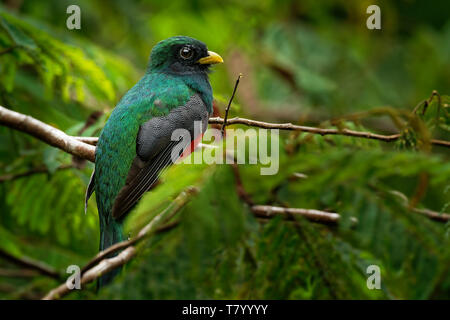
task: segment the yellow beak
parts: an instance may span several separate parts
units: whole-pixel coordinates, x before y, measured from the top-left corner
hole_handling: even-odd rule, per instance
[[[208,56],[202,58],[197,61],[198,63],[203,64],[214,64],[223,63],[223,60],[221,56],[214,52],[210,51],[208,51]]]

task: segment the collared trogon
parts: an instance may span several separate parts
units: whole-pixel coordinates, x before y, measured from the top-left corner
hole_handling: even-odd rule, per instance
[[[99,137],[95,154],[95,167],[86,194],[86,203],[95,190],[100,223],[100,250],[104,250],[112,245],[125,239],[122,228],[123,218],[136,204],[146,191],[150,189],[157,179],[162,169],[173,163],[172,151],[175,147],[190,148],[193,141],[199,140],[194,134],[194,121],[201,121],[202,134],[206,129],[210,113],[211,115],[213,97],[208,75],[210,65],[224,62],[218,54],[209,51],[203,42],[184,36],[176,36],[159,42],[152,50],[147,71],[140,81],[124,95],[111,114]],[[172,141],[172,134],[175,129],[187,129],[191,134],[191,141]],[[111,272],[100,279],[99,285],[107,284],[117,272]]]

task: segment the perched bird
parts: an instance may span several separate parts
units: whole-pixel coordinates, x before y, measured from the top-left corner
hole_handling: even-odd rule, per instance
[[[202,42],[186,36],[175,36],[159,42],[151,51],[150,60],[146,73],[138,83],[125,94],[111,114],[99,137],[95,155],[95,167],[86,193],[85,208],[90,197],[95,190],[100,223],[100,250],[104,250],[112,245],[125,239],[122,228],[123,219],[155,182],[162,169],[170,165],[182,152],[176,153],[175,159],[171,152],[176,147],[186,151],[191,148],[194,141],[198,141],[199,135],[195,136],[194,121],[201,121],[201,135],[206,130],[209,115],[212,111],[212,90],[208,76],[210,65],[224,62],[218,54],[208,50],[206,45]],[[172,134],[175,129],[186,129],[191,135],[191,140],[184,139],[172,141]],[[100,278],[99,285],[101,286],[109,282],[117,272],[112,272]]]

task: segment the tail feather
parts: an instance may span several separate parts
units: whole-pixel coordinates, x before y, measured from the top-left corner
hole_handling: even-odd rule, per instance
[[[100,237],[100,251],[104,250],[116,243],[123,241],[123,233],[121,225],[114,221],[110,221],[110,223],[101,223],[100,230],[101,230]],[[119,267],[100,277],[98,281],[97,287],[100,288],[110,283],[120,272],[122,268]],[[114,253],[107,257],[112,258],[117,255],[117,253]]]

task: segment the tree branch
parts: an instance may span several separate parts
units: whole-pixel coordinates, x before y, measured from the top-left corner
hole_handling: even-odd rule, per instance
[[[155,233],[166,231],[176,226],[178,222],[161,225],[168,221],[186,205],[194,195],[198,192],[196,188],[189,188],[183,192],[174,200],[173,204],[154,217],[147,225],[140,230],[137,236],[132,239],[120,242],[100,252],[83,267],[81,273],[82,274],[81,283],[83,285],[93,281],[99,277],[128,262],[136,253],[134,245],[143,239]],[[301,216],[315,222],[331,225],[337,224],[340,218],[339,214],[310,209],[290,208],[257,205],[251,207],[251,211],[256,217],[269,218],[273,218],[279,215],[283,216],[286,220],[292,220],[292,217]],[[43,299],[48,300],[58,299],[66,295],[71,292],[65,282],[48,293]],[[108,258],[109,256],[123,249],[116,257]],[[355,218],[351,218],[354,225],[358,222]]]
[[[168,221],[182,208],[189,202],[191,197],[197,193],[197,189],[193,188],[188,188],[175,199],[172,206],[170,206],[156,216],[144,227],[139,232],[137,236],[132,239],[118,243],[100,252],[82,268],[82,273],[81,284],[83,285],[91,282],[103,275],[125,264],[135,256],[136,252],[134,245],[143,239],[155,233],[163,232],[171,229],[179,223],[177,221],[167,223],[164,225],[161,224]],[[246,199],[246,202],[252,206],[250,208],[253,215],[258,218],[270,219],[275,217],[280,216],[287,220],[296,221],[296,217],[303,217],[310,221],[327,225],[337,225],[342,219],[340,214],[333,212],[328,212],[314,209],[292,208],[280,207],[264,205],[253,205],[251,200]],[[58,299],[66,295],[71,292],[65,282],[48,293],[43,299],[48,300]],[[425,215],[432,219],[442,221],[448,221],[450,215],[446,214],[440,214],[427,209],[417,209],[413,208],[412,210]],[[351,225],[355,226],[359,221],[354,217],[350,217]],[[117,256],[110,258],[107,257],[123,249]],[[403,199],[404,195],[395,194]]]
[[[376,134],[369,132],[349,130],[350,129],[327,129],[314,127],[295,125],[291,123],[279,123],[281,124],[264,122],[245,118],[235,117],[226,121],[226,126],[240,124],[267,129],[275,129],[306,132],[313,134],[318,134],[323,136],[328,135],[340,135],[349,136],[357,138],[361,138],[377,140],[387,142],[392,142],[398,140],[401,136],[401,134],[385,135]],[[92,137],[73,137],[78,140],[94,145],[97,143],[98,138]],[[450,142],[442,140],[432,139],[429,141],[434,145],[450,148]],[[224,119],[220,117],[209,118],[209,124],[224,124]]]
[[[0,124],[29,134],[37,138],[46,143],[78,157],[94,162],[95,160],[95,147],[80,141],[68,135],[62,131],[31,117],[8,109],[0,106]]]
[[[132,259],[136,253],[136,249],[132,246],[127,248],[114,257],[105,259],[95,266],[87,271],[80,280],[80,283],[82,286],[93,281],[99,277],[125,264]],[[66,283],[64,283],[52,290],[45,296],[41,300],[52,300],[59,299],[71,292],[69,288]]]
[[[29,269],[0,269],[0,277],[19,278],[25,278],[34,277],[38,275],[38,274],[35,270]]]
[[[68,135],[62,131],[31,117],[5,108],[0,105],[0,124],[29,134],[46,143],[73,155],[94,162],[95,160],[95,148],[98,138],[94,137],[75,137]],[[133,245],[149,235],[159,230],[155,227],[163,221],[167,221],[177,213],[187,202],[190,194],[196,192],[191,190],[187,192],[174,202],[175,206],[160,213],[147,225],[143,228],[135,238],[117,244],[97,254],[83,269],[81,282],[83,284],[91,282],[106,273],[128,262],[137,253]],[[402,134],[383,135],[346,129],[328,129],[296,125],[289,123],[275,124],[237,117],[225,120],[219,117],[209,118],[209,124],[222,124],[223,128],[229,125],[239,124],[268,129],[277,129],[306,132],[314,134],[327,135],[340,135],[391,142],[399,139]],[[312,221],[327,224],[337,224],[341,218],[339,214],[312,209],[289,208],[259,205],[251,205],[251,211],[256,217],[271,218],[280,215],[289,220],[296,216],[302,216]],[[60,275],[50,267],[27,258],[16,258],[0,250],[0,255],[25,267],[29,267],[53,278],[60,279]],[[450,220],[450,215],[442,214],[426,209],[411,208],[416,212],[438,221],[446,221]],[[63,296],[70,292],[66,284],[64,283],[47,294],[43,299],[55,299]],[[450,142],[432,139],[431,144],[450,148]],[[108,256],[123,249],[117,256],[110,258]],[[354,225],[358,222],[353,216],[351,220]],[[172,227],[167,228],[163,226],[160,230],[166,230]],[[19,174],[23,176],[29,173]]]
[[[95,146],[98,140],[96,137],[75,137],[68,135],[62,131],[31,117],[8,109],[0,106],[0,124],[29,134],[51,145],[71,154],[93,162],[95,161]],[[383,135],[346,129],[339,130],[337,129],[328,129],[296,125],[289,123],[281,123],[283,124],[270,123],[243,118],[235,117],[226,121],[226,125],[240,124],[267,129],[276,129],[307,132],[312,134],[329,135],[342,135],[360,138],[372,139],[390,142],[397,140],[402,136],[400,134],[388,135]],[[430,144],[450,148],[450,142],[441,140],[432,139]],[[209,118],[209,124],[224,124],[224,119],[219,117]]]
[[[450,213],[448,213],[442,212],[442,213],[431,210],[426,208],[422,208],[412,207],[410,201],[407,196],[399,191],[395,190],[390,190],[389,193],[396,196],[401,200],[404,207],[414,212],[425,216],[433,220],[441,222],[446,222],[450,221]]]
[[[284,219],[291,220],[296,217],[303,217],[313,222],[331,225],[337,225],[341,219],[341,217],[338,213],[322,211],[313,209],[291,208],[280,207],[264,205],[256,205],[251,207],[251,211],[255,216],[263,218],[273,218],[277,216],[282,216]],[[352,225],[356,225],[359,221],[354,217],[350,217]]]
[[[244,118],[235,117],[227,120],[227,126],[235,124],[240,124],[267,129],[278,129],[285,130],[306,132],[314,134],[318,134],[323,136],[328,135],[340,135],[377,140],[388,142],[397,141],[401,136],[401,134],[384,135],[361,131],[356,131],[348,129],[328,129],[313,127],[297,125],[290,123],[279,123],[281,124],[263,122]],[[450,141],[431,139],[431,144],[450,148]],[[224,120],[219,117],[209,118],[209,124],[223,124]]]
[[[135,244],[143,239],[153,233],[153,231],[158,232],[158,230],[165,231],[167,230],[166,226],[162,226],[156,230],[155,226],[168,221],[186,205],[190,200],[191,196],[195,195],[198,191],[195,187],[190,187],[184,191],[173,201],[171,205],[156,216],[139,232],[137,236],[132,239],[120,242],[115,244],[100,252],[83,267],[81,271],[83,273],[85,272],[101,261],[103,259],[118,251],[128,247]]]
[[[132,259],[136,252],[134,245],[145,238],[155,233],[167,231],[173,228],[177,223],[169,223],[162,225],[163,223],[168,221],[173,217],[189,202],[193,195],[197,194],[198,190],[191,186],[184,191],[174,200],[170,206],[157,215],[145,226],[140,230],[137,236],[132,239],[120,242],[100,252],[83,267],[81,271],[82,276],[80,282],[83,285],[91,282],[103,275],[125,264]],[[50,300],[59,299],[71,292],[66,283],[64,283],[52,290],[42,300]],[[122,250],[117,256],[108,258],[112,254]]]
[[[26,256],[17,257],[1,249],[0,250],[0,257],[13,263],[17,265],[22,266],[26,268],[35,270],[41,274],[48,276],[55,279],[60,280],[61,278],[60,274],[54,269],[41,261],[37,261],[33,259]]]
[[[8,174],[0,176],[0,182],[2,182],[9,181],[36,174],[43,173],[48,173],[49,171],[47,167],[43,166],[41,167],[37,167],[25,172],[13,174]],[[71,164],[63,164],[56,169],[59,170],[64,170],[69,169],[75,167]]]

